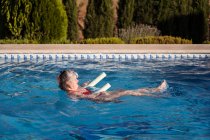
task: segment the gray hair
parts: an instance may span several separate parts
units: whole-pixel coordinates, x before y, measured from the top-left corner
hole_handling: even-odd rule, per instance
[[[78,77],[78,74],[75,72],[71,70],[63,70],[65,71],[61,71],[60,74],[57,79],[59,84],[60,89],[64,90],[65,92],[67,88],[67,86],[66,82],[70,81],[72,78],[72,76],[76,75],[74,76]]]

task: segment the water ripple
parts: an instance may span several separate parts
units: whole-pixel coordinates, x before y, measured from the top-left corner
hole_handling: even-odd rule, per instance
[[[202,138],[203,136],[210,137],[208,134],[210,115],[209,111],[210,107],[210,88],[209,84],[210,76],[210,69],[209,60],[187,60],[161,61],[157,60],[123,61],[98,61],[82,60],[74,61],[66,60],[54,62],[52,61],[36,62],[38,63],[28,61],[22,62],[5,62],[0,64],[0,76],[1,80],[0,91],[0,131],[4,137],[6,134],[8,139],[16,138],[31,139],[53,139],[59,136],[62,139],[120,139],[124,138],[139,139],[183,139]],[[103,71],[107,73],[107,77],[97,86],[99,87],[108,82],[112,85],[110,90],[125,89],[135,89],[145,87],[157,87],[163,79],[167,80],[169,87],[164,97],[138,97],[128,96],[119,98],[123,102],[117,103],[97,103],[85,100],[79,100],[75,101],[71,99],[62,91],[57,87],[56,78],[60,71],[66,69],[73,69],[79,73],[81,82],[93,79]],[[19,132],[19,136],[15,135]]]

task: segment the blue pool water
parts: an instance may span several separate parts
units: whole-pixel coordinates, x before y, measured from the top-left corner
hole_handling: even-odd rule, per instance
[[[0,64],[0,77],[1,81],[0,88],[0,139],[6,140],[39,139],[53,140],[62,139],[143,139],[147,140],[152,139],[203,139],[210,139],[210,59],[197,59],[195,60],[143,60],[133,61],[129,60],[125,61],[94,61],[90,60],[64,61],[51,61],[33,62],[29,61],[21,62],[6,62],[2,61]],[[93,79],[102,72],[107,72],[107,77],[97,86],[99,87],[108,82],[113,86],[109,90],[134,89],[145,87],[157,87],[163,79],[166,79],[169,85],[168,90],[159,97],[140,97],[126,96],[119,99],[123,102],[115,103],[111,102],[107,103],[97,103],[86,100],[82,100],[76,101],[71,99],[62,91],[57,87],[56,78],[60,71],[66,69],[73,69],[79,73],[80,83]]]

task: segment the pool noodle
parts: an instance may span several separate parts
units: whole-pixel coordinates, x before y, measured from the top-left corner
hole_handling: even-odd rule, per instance
[[[102,88],[97,91],[96,92],[96,93],[101,92],[103,92],[109,89],[111,86],[108,82],[107,84],[102,87]]]
[[[105,77],[106,77],[106,73],[104,72],[102,72],[99,76],[86,86],[88,87],[92,87],[96,85],[98,83]]]

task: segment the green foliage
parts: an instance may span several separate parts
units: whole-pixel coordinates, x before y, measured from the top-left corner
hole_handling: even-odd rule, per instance
[[[124,44],[124,43],[121,39],[117,38],[97,38],[93,39],[85,39],[78,43],[85,44]]]
[[[101,5],[99,17],[100,21],[99,19],[99,24],[97,25],[101,25],[105,28],[100,28],[99,26],[99,29],[103,29],[104,30],[99,30],[101,34],[97,37],[112,37],[114,33],[113,34],[114,28],[114,17],[113,17],[114,15],[112,5],[112,0],[102,0]]]
[[[51,40],[50,43],[53,44],[74,44],[74,42],[70,40]],[[47,41],[46,43],[48,43]],[[76,42],[76,41],[75,40],[75,42]]]
[[[210,44],[210,41],[204,41],[203,44]]]
[[[85,38],[89,38],[106,37],[111,37],[113,36],[114,24],[114,18],[112,4],[112,0],[89,0],[89,4],[87,9],[87,13],[85,23],[85,28],[84,32]]]
[[[118,29],[118,37],[125,41],[126,43],[130,43],[132,39],[138,37],[153,36],[159,36],[160,34],[160,32],[156,27],[142,24],[137,25],[131,26],[130,26],[124,29]]]
[[[39,43],[35,40],[21,39],[2,39],[1,41],[0,39],[0,44],[37,44]]]
[[[29,17],[32,7],[30,0],[1,0],[0,3],[0,38],[19,38],[23,38],[24,34],[24,29],[27,27],[25,27],[28,22]]]
[[[120,0],[119,2],[118,17],[118,28],[126,28],[132,24],[133,16],[134,12],[134,8],[135,0]]]
[[[84,36],[87,38],[91,38],[89,37],[96,38],[98,33],[97,32],[96,30],[97,26],[96,20],[97,18],[95,7],[94,0],[89,0],[89,3],[87,9],[87,13],[85,21],[85,25]]]
[[[170,1],[166,0],[160,0],[160,5],[158,17],[157,16],[158,22],[158,26],[161,30],[163,35],[166,35],[179,36],[183,38],[192,39],[194,44],[195,43],[201,43],[205,40],[207,39],[208,29],[208,20],[207,22],[208,16],[208,0],[181,0],[183,1],[173,0]]]
[[[137,24],[143,23],[144,24],[155,24],[156,20],[156,15],[158,11],[159,3],[160,0],[135,0],[135,8],[133,17],[133,21]]]
[[[154,36],[160,29],[162,35],[177,36],[191,40],[195,43],[203,43],[208,38],[208,21],[209,9],[208,0],[119,0],[118,19],[117,27],[118,25],[118,36],[129,43],[133,37],[148,36]],[[77,12],[76,0],[0,0],[0,39],[9,38],[7,39],[36,40],[40,43],[53,43],[60,42],[66,43],[72,41],[77,41],[78,37]],[[93,38],[114,37],[114,28],[115,24],[113,4],[112,0],[89,0],[85,22],[85,27],[84,32],[85,38]],[[152,25],[159,28],[159,30],[150,30],[150,28],[144,27],[141,28],[136,26],[142,23]]]
[[[1,20],[0,21],[0,38],[22,39],[37,40],[41,42],[49,42],[52,40],[65,40],[66,38],[67,26],[67,19],[65,11],[63,6],[61,0],[6,0],[1,0],[0,5],[0,12],[1,10],[0,16]]]
[[[131,43],[132,44],[192,44],[192,41],[191,40],[183,39],[179,37],[165,36],[148,36],[146,37],[134,38]]]
[[[194,16],[192,18],[193,22],[192,20],[192,25],[191,30],[194,31],[190,34],[192,34],[192,38],[194,43],[201,43],[206,40],[207,40],[208,34],[208,18],[209,14],[208,7],[208,2],[210,1],[206,0],[194,0],[192,4],[193,6],[193,14]],[[195,29],[197,30],[194,30]]]
[[[65,9],[67,14],[68,20],[68,25],[67,38],[73,41],[77,40],[78,38],[78,32],[77,17],[77,9],[76,0],[63,0],[64,6],[65,4]]]
[[[39,44],[40,42],[35,40],[21,39],[0,39],[0,44]],[[51,40],[50,44],[77,44],[76,40],[75,42],[73,42],[69,40]],[[48,43],[47,41],[46,43]]]
[[[29,27],[30,36],[31,38],[39,40],[42,43],[52,42],[50,41],[55,40],[61,41],[62,40],[66,40],[67,36],[67,16],[61,1],[59,0],[32,0],[33,5],[33,9],[31,15],[31,25],[30,23],[28,27]]]

